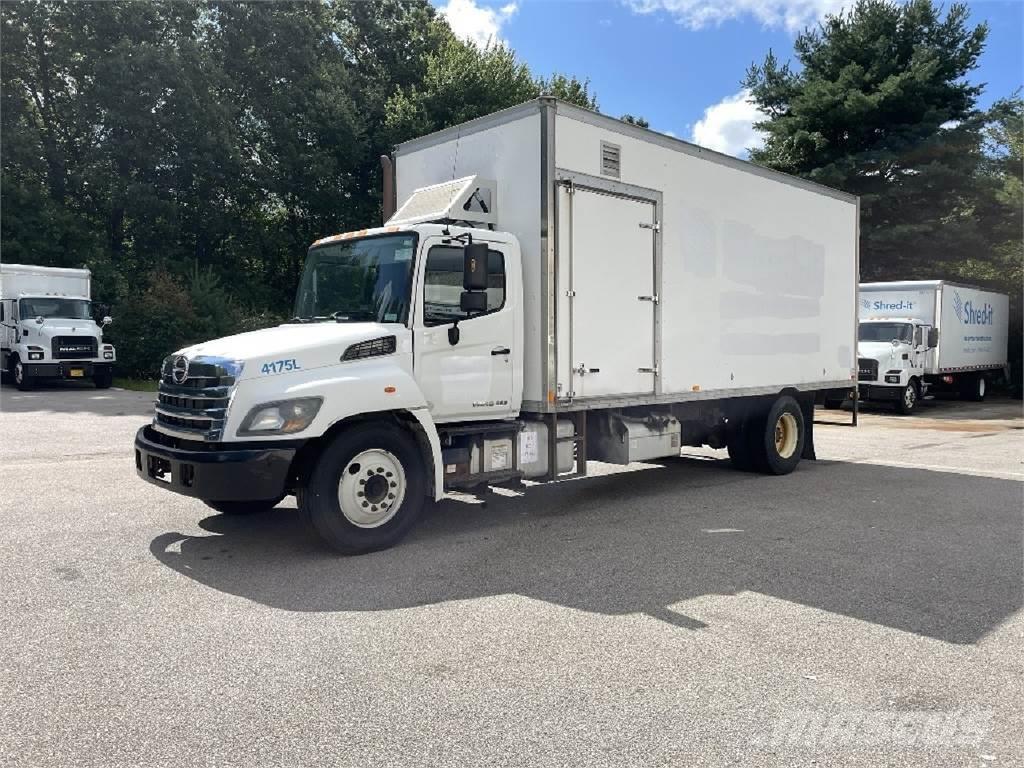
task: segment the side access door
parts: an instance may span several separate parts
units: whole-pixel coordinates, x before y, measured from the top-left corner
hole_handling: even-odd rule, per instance
[[[426,399],[434,420],[440,422],[506,418],[512,416],[514,356],[522,352],[515,350],[515,313],[506,291],[506,266],[509,246],[489,243],[487,311],[469,316],[459,307],[463,286],[463,250],[460,242],[445,243],[435,236],[424,243],[414,333],[414,362],[416,379]]]
[[[568,379],[568,387],[563,385],[561,394],[575,399],[633,394],[650,394],[656,391],[657,368],[656,318],[658,307],[656,268],[659,204],[654,192],[624,193],[615,190],[623,185],[597,187],[603,180],[573,180],[560,181],[558,203],[560,281],[568,298],[568,333],[559,332],[561,342],[568,340],[568,352],[559,361],[560,380]]]

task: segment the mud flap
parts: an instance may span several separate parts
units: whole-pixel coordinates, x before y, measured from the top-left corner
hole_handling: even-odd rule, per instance
[[[813,394],[809,397],[802,397],[798,400],[804,420],[804,443],[801,458],[808,460],[816,460],[816,456],[814,442],[814,418],[815,412]]]

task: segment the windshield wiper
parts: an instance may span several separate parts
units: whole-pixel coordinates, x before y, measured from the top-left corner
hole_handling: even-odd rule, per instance
[[[363,321],[377,321],[377,311],[370,309],[355,309],[353,310],[341,310],[334,312],[331,316],[336,322]]]

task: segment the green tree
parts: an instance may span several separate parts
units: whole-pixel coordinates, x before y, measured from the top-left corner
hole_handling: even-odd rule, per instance
[[[645,118],[627,113],[620,118],[623,122],[643,128],[649,128],[649,123]]]
[[[770,52],[761,64],[750,67],[744,84],[766,119],[756,125],[766,134],[765,146],[750,153],[753,161],[861,196],[861,267],[863,279],[954,276],[959,261],[988,248],[976,205],[981,194],[976,174],[983,161],[980,137],[983,120],[975,105],[982,88],[963,79],[976,65],[987,35],[986,25],[968,26],[968,8],[953,3],[945,14],[929,0],[911,0],[905,4],[879,0],[858,0],[849,12],[829,16],[818,29],[805,31],[794,41],[799,70],[780,63]]]

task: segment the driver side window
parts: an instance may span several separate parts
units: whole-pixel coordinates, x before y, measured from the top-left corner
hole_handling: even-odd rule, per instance
[[[914,331],[913,342],[915,348],[923,344],[922,327],[920,326],[916,326]]]
[[[424,324],[429,327],[467,319],[467,313],[461,309],[461,296],[463,289],[463,251],[462,247],[434,246],[429,250],[425,267],[424,288]],[[488,266],[487,311],[473,316],[478,317],[500,310],[505,304],[505,271],[503,254],[494,250],[488,250]]]

